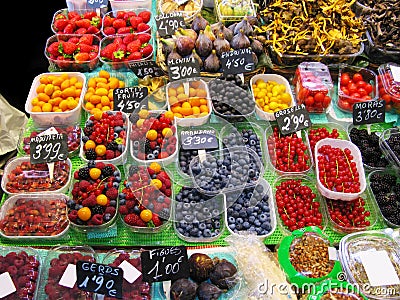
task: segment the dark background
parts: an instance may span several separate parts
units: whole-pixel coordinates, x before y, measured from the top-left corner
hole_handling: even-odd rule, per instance
[[[3,17],[2,24],[1,52],[2,54],[0,59],[1,69],[0,92],[9,103],[23,112],[25,112],[24,106],[34,77],[42,73],[48,72],[48,62],[44,54],[44,51],[47,38],[54,34],[51,29],[51,24],[54,13],[58,10],[67,7],[66,1],[55,0],[35,1],[30,1],[22,2],[13,0],[9,1],[3,13],[8,15],[7,20]]]

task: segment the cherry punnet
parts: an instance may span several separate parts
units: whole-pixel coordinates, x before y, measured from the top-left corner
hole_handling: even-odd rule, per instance
[[[319,171],[317,175],[318,179],[324,187],[332,191],[348,193],[356,193],[360,192],[360,181],[356,163],[350,149],[346,148],[343,149],[329,145],[323,145],[318,150],[317,160]]]

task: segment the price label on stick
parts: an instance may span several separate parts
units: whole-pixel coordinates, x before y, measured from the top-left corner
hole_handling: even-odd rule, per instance
[[[353,105],[353,124],[356,125],[366,124],[381,123],[385,122],[385,100],[375,100],[373,101],[367,101],[355,103]]]
[[[218,141],[216,137],[216,133],[215,130],[185,130],[180,133],[182,149],[185,150],[190,150],[211,149],[218,149]]]
[[[117,267],[112,267],[104,264],[94,263],[86,261],[77,261],[76,269],[77,275],[77,286],[80,290],[102,294],[108,297],[122,298],[122,292],[123,272],[121,268]]]
[[[133,87],[117,88],[113,90],[114,110],[123,112],[127,113],[131,113],[137,109],[147,109],[148,105],[147,100],[148,91],[147,87],[141,87],[135,86]]]
[[[221,63],[224,75],[231,74],[237,74],[250,72],[254,70],[255,66],[251,49],[248,48],[244,49],[239,49],[221,53]]]
[[[278,111],[274,113],[280,132],[285,135],[290,134],[303,129],[307,128],[311,126],[311,122],[308,111],[306,109],[304,104],[300,104],[302,105],[295,106],[282,110]]]
[[[87,0],[87,4],[88,8],[94,8],[94,9],[102,7],[107,7],[108,5],[108,0]]]
[[[188,258],[187,251],[185,246],[175,246],[171,247],[166,247],[154,249],[147,251],[143,251],[141,254],[141,259],[143,280],[147,282],[158,282],[172,280],[172,281],[181,278],[185,278],[189,277]]]
[[[65,160],[68,158],[68,153],[67,134],[52,133],[54,134],[45,134],[36,136],[31,138],[30,143],[30,162],[34,164],[39,163],[48,163]]]
[[[144,78],[145,76],[156,77],[163,76],[164,74],[163,70],[157,65],[155,61],[145,61],[141,62],[134,62],[129,64],[129,68],[133,71],[138,78]]]
[[[186,28],[185,22],[183,16],[181,12],[172,12],[172,13],[157,15],[155,17],[157,29],[158,34],[162,37],[169,36],[175,33],[175,31],[179,28]]]
[[[188,58],[177,59],[171,60],[168,65],[168,69],[169,77],[170,81],[174,81],[187,78],[192,78],[199,77],[200,75],[200,66],[197,60],[193,58],[187,57]]]

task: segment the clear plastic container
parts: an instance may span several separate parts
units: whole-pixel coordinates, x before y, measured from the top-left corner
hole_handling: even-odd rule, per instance
[[[225,206],[227,210],[225,223],[230,233],[238,236],[250,234],[256,234],[258,238],[263,240],[273,234],[277,226],[272,189],[268,182],[263,177],[255,187],[247,188],[240,192],[234,192],[226,193],[225,198]],[[237,221],[235,218],[235,222],[230,222],[230,217],[234,218],[232,214],[235,210],[239,213],[239,217],[243,222]],[[250,222],[251,216],[254,216],[253,213],[255,207],[261,209],[256,212],[256,219],[260,222]],[[243,202],[242,195],[245,195],[249,205]],[[244,217],[241,215],[243,208],[247,216]],[[239,225],[233,228],[234,224]],[[260,228],[258,233],[256,228]],[[269,207],[266,210],[264,206]],[[251,194],[253,195],[249,198],[248,198]],[[234,207],[239,205],[241,207]],[[250,229],[252,225],[254,228]],[[245,226],[243,225],[247,222]],[[231,224],[233,225],[231,229]]]
[[[130,164],[126,165],[125,172],[126,175],[125,184],[120,194],[120,204],[121,208],[119,211],[122,223],[133,232],[146,233],[153,233],[161,231],[168,227],[171,222],[171,215],[172,211],[171,206],[172,199],[174,199],[174,183],[173,178],[168,170],[163,169],[161,165],[156,165],[150,162],[143,165]],[[140,217],[142,210],[150,210],[155,219],[146,222]],[[129,224],[129,219],[124,218],[130,218],[141,219],[140,223],[134,224]],[[130,195],[135,195],[134,200]],[[136,217],[130,216],[128,215],[135,215]]]
[[[122,127],[118,137],[114,137],[111,142],[108,143],[114,142],[118,144],[117,149],[114,152],[114,157],[106,160],[106,154],[101,156],[97,156],[94,160],[97,162],[111,163],[115,165],[122,165],[126,162],[128,154],[128,138],[130,134],[130,123],[127,114],[119,111],[108,111],[102,113],[104,114],[106,113],[110,115],[112,114],[115,115],[121,113],[123,120],[123,126],[114,126],[114,130],[118,127]],[[90,120],[90,124],[95,124],[100,125],[104,123],[102,123],[103,117],[99,120],[94,123],[94,115],[89,115],[84,125],[82,139],[80,149],[79,156],[86,164],[92,159],[88,159],[86,155],[88,150],[86,148],[86,142],[84,142],[84,138],[91,138],[85,134],[85,128],[88,128],[87,124]],[[102,145],[107,146],[106,141],[102,141],[100,144],[94,141],[95,143],[95,147]],[[118,145],[122,145],[122,149],[118,147],[121,147]],[[95,125],[92,125],[91,128],[95,127]],[[124,136],[120,135],[125,132]]]
[[[0,246],[0,260],[2,261],[2,265],[0,269],[0,273],[2,274],[2,293],[9,291],[9,287],[6,282],[7,272],[12,283],[16,290],[12,293],[2,297],[2,299],[38,299],[40,275],[43,267],[41,258],[39,252],[35,249],[30,247]]]
[[[255,104],[251,95],[233,82],[219,79],[214,79],[207,83],[208,85],[214,113],[217,117],[233,123],[236,122],[244,122],[253,116],[255,109]]]
[[[305,175],[281,175],[276,178],[272,186],[273,192],[274,205],[277,213],[277,223],[279,227],[284,235],[289,235],[296,229],[314,225],[319,226],[324,231],[328,223],[325,208],[322,202],[323,200],[318,190],[315,185],[315,180]],[[310,219],[304,219],[304,214],[298,214],[294,219],[284,211],[287,210],[292,210],[290,204],[282,201],[282,198],[287,192],[279,192],[280,187],[284,187],[289,184],[295,184],[293,185],[304,189],[312,194],[307,194],[302,201],[303,204],[306,199],[311,199],[313,203],[318,203],[317,205],[313,205],[312,210],[310,207],[308,211]],[[317,217],[321,221],[313,222],[312,217]],[[292,221],[288,222],[292,218],[295,224]],[[313,209],[318,209],[318,213]],[[305,206],[302,210],[306,211]]]
[[[99,35],[101,30],[102,18],[107,11],[107,7],[102,7],[98,9],[87,8],[83,9],[68,10],[68,8],[64,8],[56,11],[53,16],[51,24],[51,29],[54,34],[61,34],[65,33],[64,29],[66,25],[63,24],[61,28],[57,28],[57,20],[62,19],[70,20],[69,13],[74,12],[78,13],[82,19],[87,19],[93,23],[97,30],[90,33]],[[80,27],[75,24],[74,27],[72,34],[83,34],[83,32],[79,32],[82,30],[76,31],[80,28],[86,28],[84,27]],[[89,14],[91,16],[85,16]],[[92,19],[94,16],[95,20]],[[95,13],[92,15],[93,11]],[[93,30],[95,29],[90,29]]]
[[[122,20],[126,21],[125,27],[131,28],[127,33],[145,33],[152,34],[153,27],[155,27],[154,20],[151,11],[145,8],[135,8],[137,9],[130,8],[125,9],[116,9],[108,12],[103,16],[101,32],[102,32],[103,36],[107,36],[115,34],[119,34],[117,28],[113,26],[113,22],[118,19],[122,19]],[[137,16],[142,12],[149,12],[151,15],[150,19],[147,23],[144,19],[142,23],[149,25],[149,29],[145,30],[138,31],[137,26],[138,24],[135,26],[131,24],[129,20],[130,16]],[[116,31],[112,34],[107,34],[106,27],[113,27]],[[109,19],[109,21],[105,22],[106,19]],[[121,2],[123,1],[118,1]],[[126,1],[129,2],[131,1]],[[126,33],[121,33],[124,34]]]
[[[384,170],[376,170],[371,172],[368,176],[368,186],[367,190],[369,190],[372,198],[378,207],[377,210],[381,217],[383,221],[388,227],[395,228],[400,228],[400,220],[398,217],[398,209],[395,208],[400,206],[400,202],[399,194],[400,188],[400,175],[391,169],[386,169]]]
[[[377,83],[378,79],[376,73],[370,69],[348,65],[346,64],[339,64],[338,87],[338,91],[337,104],[339,108],[343,110],[352,112],[354,103],[367,101],[378,100],[378,85]],[[364,89],[365,95],[361,95],[361,87],[358,86],[358,82],[354,82],[355,84],[355,90],[354,95],[351,91],[350,86],[351,82],[347,85],[344,85],[341,79],[344,74],[348,74],[350,78],[354,81],[353,76],[355,73],[361,74],[363,81],[372,86],[372,90],[369,94],[366,89]]]
[[[79,232],[103,232],[108,230],[116,222],[119,206],[118,196],[119,186],[121,179],[121,173],[119,169],[111,163],[105,163],[101,166],[94,164],[83,165],[74,172],[74,178],[70,186],[69,194],[71,195],[71,199],[68,203],[68,218],[71,224],[71,228]],[[97,186],[97,190],[92,189],[93,184]],[[99,177],[102,181],[98,182]]]
[[[161,0],[156,3],[158,3],[157,10],[159,14],[166,14],[176,12],[180,12],[183,14],[184,20],[186,24],[190,24],[198,13],[200,13],[203,6],[203,0],[190,0],[182,5],[178,5],[178,3],[173,0]]]
[[[184,185],[175,184],[175,201],[172,202],[173,208],[173,213],[172,218],[175,232],[180,239],[190,243],[207,243],[216,241],[221,237],[224,231],[225,223],[224,223],[226,211],[224,205],[225,199],[225,195],[221,193],[215,196],[208,196],[194,188],[191,182],[187,181]]]
[[[51,55],[50,47],[52,47],[53,43],[69,42],[71,38],[75,38],[79,39],[83,36],[80,34],[54,34],[47,39],[44,53],[49,63],[49,70],[60,72],[70,71],[71,72],[89,72],[94,70],[99,64],[99,48],[100,40],[99,36],[94,34],[90,34],[91,38],[93,38],[93,42],[90,46],[92,50],[90,50],[89,54],[88,59],[76,61],[75,56],[69,59],[62,56],[58,56],[56,57]],[[75,43],[79,49],[80,41]],[[95,53],[92,58],[91,53]]]
[[[380,284],[380,282],[385,282],[389,272],[396,276],[398,281],[400,277],[400,250],[398,245],[391,235],[386,234],[384,230],[371,230],[348,234],[342,238],[339,244],[339,259],[348,281],[357,285],[362,293],[369,299],[400,299],[400,283]],[[377,268],[372,268],[370,264],[373,260],[382,275],[378,283],[376,277],[380,275]],[[382,273],[383,269],[385,273]]]
[[[140,256],[142,251],[124,249],[124,250],[114,249],[107,252],[103,258],[101,263],[114,267],[119,267],[123,263],[124,265],[127,264],[128,268],[132,267],[137,269],[140,273],[142,271],[141,258]],[[142,280],[142,276],[139,276],[136,280],[131,283],[124,278],[122,284],[122,298],[120,299],[127,300],[132,299],[132,294],[136,291],[137,297],[141,297],[141,299],[151,299],[153,285],[149,283]],[[97,295],[96,299],[111,300],[116,298],[110,297],[104,297]]]
[[[112,10],[134,9],[143,8],[150,10],[152,10],[152,1],[148,0],[109,0],[110,5]]]
[[[321,172],[318,161],[315,162],[317,185],[318,189],[322,196],[332,199],[338,200],[349,201],[357,199],[366,189],[366,180],[365,173],[362,161],[362,157],[360,151],[356,145],[349,141],[328,138],[318,141],[315,147],[314,154],[315,158],[319,156],[319,149],[327,144],[333,148],[338,148],[342,150],[349,149],[353,158],[349,161],[346,153],[347,164],[353,162],[355,163],[359,177],[359,192],[349,192],[337,191],[335,187],[334,190],[328,188],[321,182],[320,175]]]
[[[75,155],[79,153],[79,149],[81,140],[81,135],[82,131],[79,125],[71,125],[73,126],[59,127],[55,127],[58,133],[67,135],[68,154],[70,158],[74,157]],[[19,145],[18,150],[19,154],[24,155],[30,155],[30,139],[45,131],[44,129],[38,129],[31,125],[25,128],[23,133],[18,144]]]
[[[158,111],[149,111],[149,114],[142,118],[137,116],[137,121],[131,124],[131,135],[129,136],[130,150],[130,155],[137,163],[142,165],[148,163],[157,162],[164,166],[168,165],[175,162],[178,151],[176,121],[175,119],[171,121],[168,118],[166,121],[170,122],[169,127],[171,130],[166,129],[168,133],[162,134],[163,130],[168,127],[156,129],[151,129],[151,126],[161,119],[165,118],[165,111],[162,110]],[[160,133],[162,136],[161,146],[156,140],[149,140],[150,135],[149,132],[152,134],[156,134]],[[156,142],[158,147],[159,147],[157,156],[154,154],[156,149],[151,148],[150,142]],[[152,119],[147,127],[143,127],[144,121]],[[153,154],[152,159],[147,155]],[[132,115],[130,120],[132,121]],[[148,146],[145,146],[147,142]]]
[[[303,62],[298,65],[293,81],[295,97],[298,105],[303,104],[306,106],[307,111],[314,113],[325,113],[330,105],[333,95],[334,87],[332,79],[330,74],[329,69],[326,65],[319,62]]]
[[[204,155],[199,155],[193,158],[189,166],[189,174],[193,181],[195,187],[204,194],[211,195],[233,191],[243,190],[247,186],[252,186],[258,184],[264,173],[264,165],[256,152],[249,148],[245,147],[233,147],[209,152]]]
[[[47,164],[30,164],[30,156],[23,156],[21,157],[16,157],[8,161],[5,167],[3,176],[2,177],[1,186],[4,192],[10,195],[13,195],[25,192],[30,194],[35,193],[51,192],[60,193],[65,193],[68,189],[70,183],[72,172],[72,164],[70,159],[63,161],[54,162],[54,180],[51,181]]]
[[[36,240],[49,239],[56,239],[61,237],[69,230],[69,222],[67,218],[67,202],[70,198],[64,194],[57,193],[39,194],[34,195],[23,193],[8,197],[1,207],[0,212],[0,235],[5,238],[16,240],[32,239]]]
[[[398,127],[395,127],[384,130],[380,136],[379,143],[382,150],[385,156],[389,161],[394,168],[399,169],[400,169],[400,151],[399,147],[400,143],[399,144],[400,136],[400,128]]]
[[[380,65],[378,68],[378,81],[379,95],[379,99],[385,100],[387,110],[392,108],[396,113],[400,113],[400,77],[399,72],[400,64],[391,62]]]
[[[197,79],[192,81],[188,81],[184,79],[167,83],[167,96],[168,109],[174,111],[174,107],[177,106],[181,107],[179,116],[175,115],[175,120],[178,126],[183,126],[187,127],[192,126],[198,126],[206,124],[210,118],[212,110],[212,102],[211,102],[209,89],[207,83],[201,79]],[[192,108],[189,107],[187,111],[182,109],[182,105],[186,105],[188,101]],[[194,105],[199,107],[199,112],[194,112],[193,109]],[[207,110],[202,111],[202,105],[207,105]]]
[[[152,60],[154,55],[155,47],[153,37],[148,33],[136,33],[136,35],[150,35],[151,37],[147,44],[152,46],[152,52],[148,56],[137,59],[128,59],[128,56],[122,60],[118,61],[119,60],[113,61],[102,56],[102,50],[108,45],[114,42],[118,38],[122,36],[124,35],[116,35],[118,34],[106,36],[101,39],[99,49],[100,47],[100,55],[99,59],[103,66],[114,70],[125,70],[129,69],[129,65],[132,63],[137,62]]]
[[[388,126],[387,124],[379,123],[373,123],[375,124],[361,125],[357,125],[349,124],[347,130],[351,141],[359,148],[363,161],[364,169],[368,172],[379,169],[385,169],[389,165],[389,161],[386,158],[382,150],[379,145],[379,139],[383,132]]]
[[[76,10],[80,11],[81,10],[90,9],[90,6],[88,1],[86,0],[66,0],[66,5],[67,3],[68,10],[73,11],[71,10]],[[108,10],[108,6],[104,4],[101,4],[100,7],[100,9]]]
[[[58,76],[67,76],[70,78],[77,78],[78,82],[84,87],[86,86],[86,78],[84,74],[79,72],[53,72],[51,73],[43,73],[36,76],[33,81],[25,104],[25,112],[29,114],[33,121],[33,124],[38,128],[47,128],[53,126],[67,126],[79,124],[81,117],[81,107],[85,91],[83,87],[80,93],[79,101],[76,107],[72,109],[61,112],[37,112],[33,111],[33,107],[32,100],[38,96],[37,89],[41,84],[40,81],[41,78],[51,75]]]
[[[258,103],[255,95],[255,91],[257,81],[260,80],[264,81],[266,83],[269,81],[273,81],[279,84],[283,84],[286,88],[286,92],[290,95],[291,100],[287,107],[291,107],[295,105],[295,101],[289,81],[284,77],[280,75],[274,74],[257,74],[252,76],[250,80],[250,84],[251,90],[255,103],[255,107],[256,113],[258,117],[264,120],[271,121],[275,120],[274,112],[268,112],[264,111]],[[275,110],[278,111],[279,109]]]
[[[83,261],[96,262],[97,258],[97,255],[93,248],[89,246],[75,246],[59,245],[48,250],[41,272],[39,289],[40,291],[40,295],[39,299],[60,299],[68,297],[73,299],[90,300],[94,299],[95,295],[94,293],[84,291],[78,288],[76,282],[72,288],[66,287],[59,284],[59,282],[63,275],[69,265],[76,265],[78,261]]]
[[[278,65],[287,67],[290,66],[296,67],[301,63],[305,61],[309,61],[320,62],[326,65],[335,64],[341,63],[352,64],[357,57],[361,55],[364,51],[364,43],[360,41],[359,45],[359,49],[357,52],[350,54],[324,54],[326,55],[318,54],[309,54],[305,55],[287,54],[278,55],[274,50],[272,46],[269,46],[268,50],[271,55],[272,61]]]
[[[306,174],[312,170],[313,164],[311,150],[307,138],[307,132],[303,130],[297,132],[289,135],[281,135],[278,127],[276,123],[268,123],[264,132],[264,145],[266,158],[270,165],[273,171],[280,175],[289,174]],[[299,150],[293,157],[291,162],[286,159],[288,152],[284,155],[281,148],[281,156],[277,151],[277,145],[280,144],[287,143],[287,137],[301,139],[301,143],[298,148]],[[281,147],[289,146],[289,144],[285,144]],[[278,162],[280,159],[282,163]]]
[[[224,24],[229,25],[233,23],[238,22],[247,17],[256,17],[256,9],[253,0],[240,1],[236,0],[237,1],[227,0],[216,0],[214,6],[214,10],[216,14],[218,21]]]

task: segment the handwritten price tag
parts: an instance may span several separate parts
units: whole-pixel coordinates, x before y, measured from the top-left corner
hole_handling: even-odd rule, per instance
[[[77,287],[82,290],[95,293],[102,294],[106,296],[118,298],[122,298],[122,292],[123,272],[121,268],[117,267],[113,267],[103,264],[94,263],[86,261],[78,261],[76,266],[77,276]]]
[[[218,141],[216,137],[216,133],[215,130],[186,130],[181,132],[181,142],[183,150],[189,150],[212,149],[218,149]]]
[[[294,106],[283,110],[278,111],[274,113],[280,131],[283,135],[290,134],[303,129],[307,128],[311,126],[311,122],[308,111],[306,109],[304,104],[298,106]]]
[[[90,8],[95,8],[93,9],[97,8],[104,7],[108,6],[108,0],[87,0],[87,6]]]
[[[31,138],[30,143],[30,162],[34,164],[39,163],[48,163],[65,160],[68,158],[68,154],[67,135],[63,134],[56,133],[54,134],[47,134],[38,136]]]
[[[148,105],[147,100],[148,91],[147,87],[142,87],[134,86],[136,87],[117,88],[113,90],[114,110],[121,111],[127,113],[131,113],[138,109],[147,109]]]
[[[168,67],[169,77],[170,81],[174,81],[187,78],[192,78],[199,77],[200,75],[200,66],[197,60],[193,58],[181,58],[183,59],[178,59],[172,60],[169,62]]]
[[[142,270],[143,280],[149,282],[156,282],[172,280],[189,277],[188,258],[187,251],[185,246],[175,246],[173,247],[165,247],[142,252],[141,255]]]
[[[144,78],[145,76],[156,77],[163,76],[164,74],[163,70],[153,61],[145,61],[141,62],[134,62],[129,64],[129,68],[134,72],[136,76],[140,78]]]
[[[251,49],[240,49],[221,53],[221,62],[224,75],[225,74],[237,74],[250,72],[254,70],[255,66]]]
[[[376,101],[369,101],[354,103],[353,108],[353,124],[356,125],[366,124],[381,123],[385,122],[385,100],[378,100]]]
[[[182,13],[178,12],[173,12],[173,13],[157,15],[155,17],[156,22],[157,30],[160,36],[163,37],[168,36],[174,34],[177,29],[180,28],[186,28],[185,22]]]

